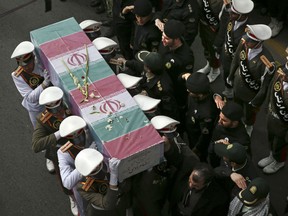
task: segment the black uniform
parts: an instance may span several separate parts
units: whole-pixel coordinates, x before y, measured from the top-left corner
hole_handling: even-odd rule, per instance
[[[185,26],[185,33],[183,36],[188,45],[190,46],[193,42],[198,32],[198,27],[200,8],[198,2],[195,0],[181,0],[177,2],[178,1],[172,0],[166,0],[168,1],[164,1],[164,3],[163,7],[161,11],[155,14],[155,19],[160,19],[163,23],[167,22],[167,20],[172,19],[178,20],[182,22]]]
[[[181,79],[181,75],[188,72],[192,73],[193,72],[194,62],[194,57],[193,52],[187,44],[183,41],[182,40],[183,44],[181,46],[174,50],[170,50],[169,46],[165,48],[161,42],[159,48],[158,52],[162,55],[166,69],[166,70],[171,78],[175,86],[176,96],[177,102],[179,106],[184,106],[186,105],[187,97],[187,91],[185,85],[185,81]]]
[[[124,15],[123,16],[122,11],[126,6],[133,5],[134,1],[135,0],[113,0],[113,27],[115,30],[116,35],[119,43],[120,50],[125,59],[132,59],[133,57],[133,52],[131,48],[130,47],[131,39],[133,34],[134,24],[134,18],[135,20],[134,14],[130,13]]]
[[[240,120],[237,126],[237,127],[232,128],[228,128],[224,127],[221,125],[217,124],[213,131],[213,133],[209,148],[209,161],[212,167],[216,167],[220,165],[220,158],[215,154],[214,149],[215,141],[222,139],[228,138],[230,143],[234,143],[235,142],[239,143],[244,146],[247,150],[247,152],[250,152],[250,139],[249,135],[248,135],[244,125]]]
[[[138,51],[142,50],[146,50],[152,52],[152,51],[156,52],[161,41],[161,38],[162,34],[159,29],[155,26],[155,22],[152,19],[143,25],[138,25],[136,24],[134,36],[133,50],[134,56]]]
[[[219,111],[214,101],[212,93],[209,93],[206,98],[202,100],[198,100],[192,97],[193,96],[188,96],[188,108],[186,116],[186,129],[188,137],[190,149],[196,148],[194,149],[201,155],[199,156],[201,161],[206,161],[208,153],[208,147],[211,139],[214,126],[216,118],[219,114]]]

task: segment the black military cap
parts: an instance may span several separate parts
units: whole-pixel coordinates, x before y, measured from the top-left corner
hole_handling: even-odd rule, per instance
[[[226,157],[229,161],[234,162],[238,164],[242,164],[246,161],[247,157],[246,151],[244,146],[240,144],[235,142],[236,143],[229,144],[219,143],[215,143],[215,148],[214,146],[215,153],[221,157]]]
[[[196,94],[204,94],[209,92],[210,90],[210,84],[209,80],[205,74],[198,72],[193,72],[188,78],[186,82],[186,86],[189,91]]]
[[[183,23],[177,20],[171,19],[166,22],[164,26],[164,32],[166,36],[172,39],[180,38],[184,33],[185,31],[185,27]]]
[[[237,103],[232,101],[228,101],[224,106],[221,111],[224,116],[233,121],[240,121],[243,115],[243,110],[241,106],[242,105],[237,104]]]
[[[266,197],[267,197],[268,193],[269,193],[270,189],[269,185],[265,179],[259,177],[252,180],[247,187],[247,188],[239,192],[238,197],[246,206],[253,206],[257,201]]]
[[[133,9],[134,14],[139,15],[137,16],[144,17],[149,16],[152,12],[152,3],[151,5],[150,1],[146,0],[136,0],[134,3],[134,11]]]
[[[150,52],[144,59],[144,65],[145,65],[150,69],[152,73],[157,74],[161,73],[163,70],[164,66],[164,62],[162,57],[159,53],[155,52]]]

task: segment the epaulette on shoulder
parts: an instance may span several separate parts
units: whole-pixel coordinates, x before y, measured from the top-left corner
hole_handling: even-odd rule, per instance
[[[49,112],[46,110],[43,112],[42,112],[41,116],[40,121],[44,124],[51,118],[53,114]]]
[[[23,69],[20,65],[15,71],[15,76],[18,77],[23,71]]]
[[[60,149],[63,153],[70,149],[73,145],[69,140],[68,142],[66,142],[62,147],[61,145]]]
[[[90,177],[87,177],[85,182],[81,183],[83,184],[82,188],[84,191],[88,191],[92,184],[94,183],[95,179]]]

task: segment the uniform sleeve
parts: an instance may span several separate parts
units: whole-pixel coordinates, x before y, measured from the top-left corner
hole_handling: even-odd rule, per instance
[[[69,190],[71,190],[75,185],[76,187],[77,183],[81,181],[82,177],[82,175],[76,170],[74,166],[72,168],[71,163],[75,164],[74,163],[74,161],[69,154],[69,153],[62,152],[60,148],[57,152],[59,164],[60,174],[63,185],[63,186]]]
[[[12,76],[13,80],[17,89],[21,95],[24,99],[25,100],[30,103],[38,103],[40,94],[43,90],[43,89],[42,85],[40,85],[35,89],[34,90],[24,81],[22,77],[16,77],[13,71]]]
[[[54,134],[55,133],[49,134],[48,133],[45,127],[37,120],[36,126],[33,132],[32,139],[32,150],[36,153],[46,149],[47,147],[52,146],[56,146],[57,142],[56,138]]]
[[[83,184],[79,183],[77,185],[77,190],[84,199],[88,201],[92,204],[100,208],[106,209],[107,210],[111,210],[115,208],[117,203],[118,195],[118,191],[109,189],[108,187],[107,193],[105,195],[98,193],[97,193],[91,189],[87,190],[89,191],[85,191],[82,189],[82,185]]]

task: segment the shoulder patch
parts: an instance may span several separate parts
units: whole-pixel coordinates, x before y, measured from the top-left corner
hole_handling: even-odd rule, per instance
[[[43,123],[45,123],[51,118],[53,114],[49,112],[46,110],[45,111],[41,113],[40,121]]]
[[[70,149],[73,145],[69,140],[68,142],[66,142],[62,147],[61,145],[60,149],[63,153]]]
[[[19,66],[15,71],[15,76],[17,77],[23,72],[23,68]]]

